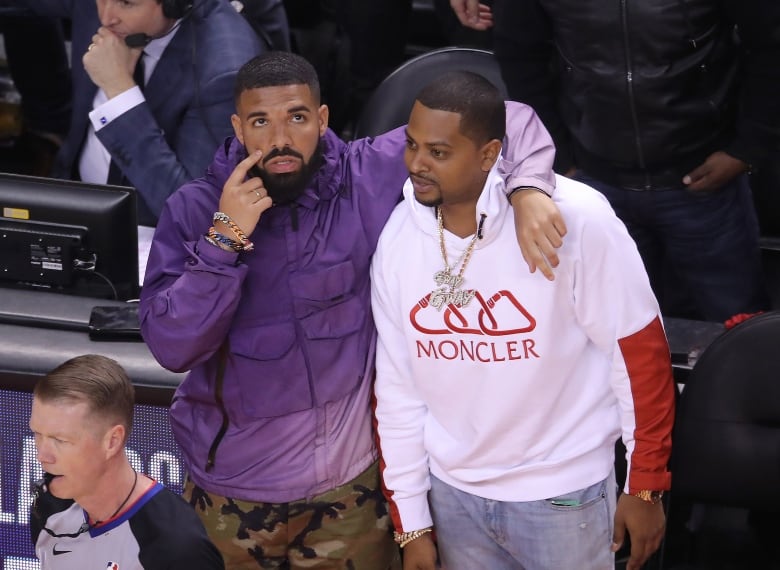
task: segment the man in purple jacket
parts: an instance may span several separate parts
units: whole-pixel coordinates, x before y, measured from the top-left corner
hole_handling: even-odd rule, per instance
[[[171,409],[172,424],[189,476],[184,495],[193,503],[230,568],[349,568],[377,570],[397,567],[398,558],[379,484],[369,402],[374,362],[375,331],[370,310],[369,263],[383,226],[399,199],[407,173],[402,159],[406,136],[403,127],[376,138],[345,143],[327,128],[328,108],[321,104],[316,72],[301,56],[274,51],[249,61],[238,74],[236,90],[237,113],[232,118],[236,137],[225,141],[204,177],[182,186],[166,203],[152,244],[141,301],[141,324],[144,337],[156,358],[168,369],[191,371],[176,393]],[[522,203],[518,236],[530,244],[529,265],[542,264],[542,253],[555,266],[554,250],[566,228],[545,194],[553,191],[551,139],[529,106],[508,104],[510,188],[530,188],[512,195],[513,204]]]

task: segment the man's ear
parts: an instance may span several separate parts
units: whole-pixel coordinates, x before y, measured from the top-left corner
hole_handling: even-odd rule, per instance
[[[110,427],[105,434],[103,440],[104,449],[107,458],[112,457],[123,450],[126,442],[126,430],[124,426],[120,424],[115,424]]]
[[[502,142],[497,139],[493,139],[482,147],[481,151],[482,159],[481,167],[483,171],[488,172],[493,166],[501,154]]]
[[[242,145],[244,144],[242,127],[241,126],[241,121],[240,117],[236,114],[231,114],[231,123],[236,137]]]
[[[329,110],[328,106],[323,104],[319,107],[318,111],[319,121],[319,132],[321,137],[323,137],[328,127],[329,115]]]

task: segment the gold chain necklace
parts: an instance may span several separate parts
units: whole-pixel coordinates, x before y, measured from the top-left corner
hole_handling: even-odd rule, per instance
[[[437,220],[441,254],[444,264],[444,269],[434,273],[433,278],[437,288],[433,289],[430,295],[430,304],[440,311],[445,306],[451,304],[457,307],[466,307],[477,293],[475,289],[461,289],[464,279],[464,273],[473,253],[476,243],[480,236],[480,231],[476,232],[471,241],[458,260],[450,267],[445,245],[443,221],[442,212],[440,206],[437,210]],[[458,265],[461,266],[456,276],[451,273],[457,269]]]

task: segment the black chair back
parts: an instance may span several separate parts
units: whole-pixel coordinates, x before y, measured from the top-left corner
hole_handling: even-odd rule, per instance
[[[672,467],[672,494],[700,503],[772,511],[780,510],[780,376],[780,312],[774,311],[755,316],[727,331],[705,350],[691,372],[679,400],[673,436]]]
[[[498,65],[490,51],[475,48],[453,47],[446,47],[427,52],[409,60],[400,66],[383,80],[369,98],[361,112],[355,127],[354,138],[360,138],[377,135],[407,123],[417,92],[438,76],[448,71],[463,70],[480,73],[500,89],[503,97],[507,99],[507,91],[502,79]]]

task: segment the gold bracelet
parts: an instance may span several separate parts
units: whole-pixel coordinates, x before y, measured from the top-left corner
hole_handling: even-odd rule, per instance
[[[240,246],[236,251],[244,251],[248,252],[253,250],[254,247],[242,230],[227,214],[218,211],[213,214],[213,220],[216,224],[217,220],[228,226],[237,239]]]
[[[428,533],[432,532],[433,527],[429,527],[425,528],[407,532],[400,533],[398,532],[394,532],[394,541],[398,544],[400,548],[404,548],[407,544]]]

